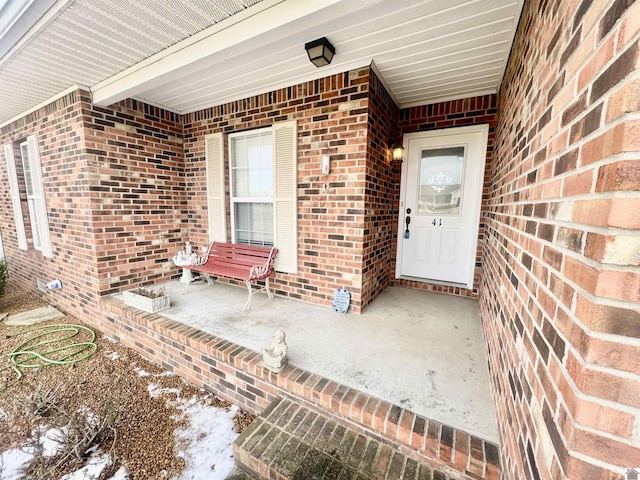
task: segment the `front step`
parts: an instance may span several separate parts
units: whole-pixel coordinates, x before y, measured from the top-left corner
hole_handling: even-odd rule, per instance
[[[469,478],[434,470],[432,466],[407,456],[394,446],[379,438],[353,430],[291,399],[279,397],[237,438],[233,445],[236,466],[254,480],[343,480],[351,479],[364,480],[368,479],[411,480],[449,480]],[[240,480],[242,476],[231,477],[227,479]],[[235,475],[240,475],[236,468]]]

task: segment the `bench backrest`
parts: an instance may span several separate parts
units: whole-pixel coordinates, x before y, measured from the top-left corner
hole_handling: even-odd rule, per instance
[[[268,272],[270,273],[273,269],[275,258],[277,251],[276,247],[266,247],[238,244],[218,242],[212,242],[209,247],[207,263],[213,263],[218,267],[241,268],[250,270],[252,266],[261,265],[268,263]]]

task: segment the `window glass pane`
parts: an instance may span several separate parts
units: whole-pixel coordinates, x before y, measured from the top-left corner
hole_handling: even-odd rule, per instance
[[[28,196],[33,196],[33,190],[31,170],[29,159],[27,143],[22,143],[20,146],[23,169],[25,180],[25,184]]]
[[[268,246],[273,246],[274,244],[273,217],[274,219],[274,208],[272,203],[267,204],[262,204],[262,217],[263,245]]]
[[[418,209],[418,214],[456,215],[460,213],[464,157],[464,147],[455,147],[425,150],[421,152],[420,167],[420,175]]]
[[[232,147],[234,154],[234,167],[239,168],[247,168],[246,151],[246,137],[237,137],[233,139]]]
[[[20,150],[23,169],[24,181],[27,194],[27,199],[28,209],[31,231],[34,247],[36,249],[41,250],[40,229],[37,219],[36,212],[36,198],[34,194],[33,181],[29,156],[28,145],[25,141],[24,143],[20,144]]]
[[[29,215],[31,224],[32,234],[34,244],[34,248],[39,249],[41,248],[40,235],[39,230],[39,226],[37,221],[35,211],[36,213],[36,200],[32,198],[29,198],[28,201]]]
[[[273,231],[273,204],[269,203],[235,203],[234,214],[235,214],[236,242],[245,244],[265,246],[271,246],[274,244]]]
[[[236,226],[235,224],[236,234],[235,242],[243,244],[250,244],[250,239],[249,214],[249,210],[250,204],[236,203],[234,212],[235,216]]]
[[[250,134],[245,136],[233,138],[231,144],[232,157],[231,161],[233,178],[232,195],[236,198],[269,198],[273,197],[272,156],[271,131],[257,134]]]
[[[273,208],[273,173],[272,140],[271,130],[257,133],[249,133],[245,135],[232,137],[230,148],[231,157],[230,162],[232,174],[232,194],[233,208],[232,212],[235,228],[235,242],[254,245],[273,245],[274,241]]]

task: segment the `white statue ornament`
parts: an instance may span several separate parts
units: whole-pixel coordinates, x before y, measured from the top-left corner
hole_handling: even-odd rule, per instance
[[[176,266],[181,267],[194,265],[198,265],[201,260],[199,256],[192,251],[192,246],[190,242],[186,242],[185,249],[176,253],[172,259],[173,262]],[[191,283],[192,279],[192,274],[191,269],[183,268],[182,273],[180,280],[181,283]]]
[[[262,349],[263,360],[262,365],[267,369],[275,373],[280,373],[286,366],[288,362],[287,351],[288,353],[288,347],[285,341],[286,336],[284,331],[278,330],[274,335],[272,345],[267,349]]]

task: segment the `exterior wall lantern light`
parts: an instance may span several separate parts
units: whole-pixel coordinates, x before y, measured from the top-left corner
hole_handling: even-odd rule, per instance
[[[391,163],[394,168],[394,170],[401,165],[403,161],[403,156],[404,148],[400,140],[390,144],[390,149],[392,154]]]
[[[335,49],[327,39],[326,37],[322,37],[322,38],[306,43],[305,48],[308,54],[309,60],[317,67],[321,67],[330,64],[335,53]]]

